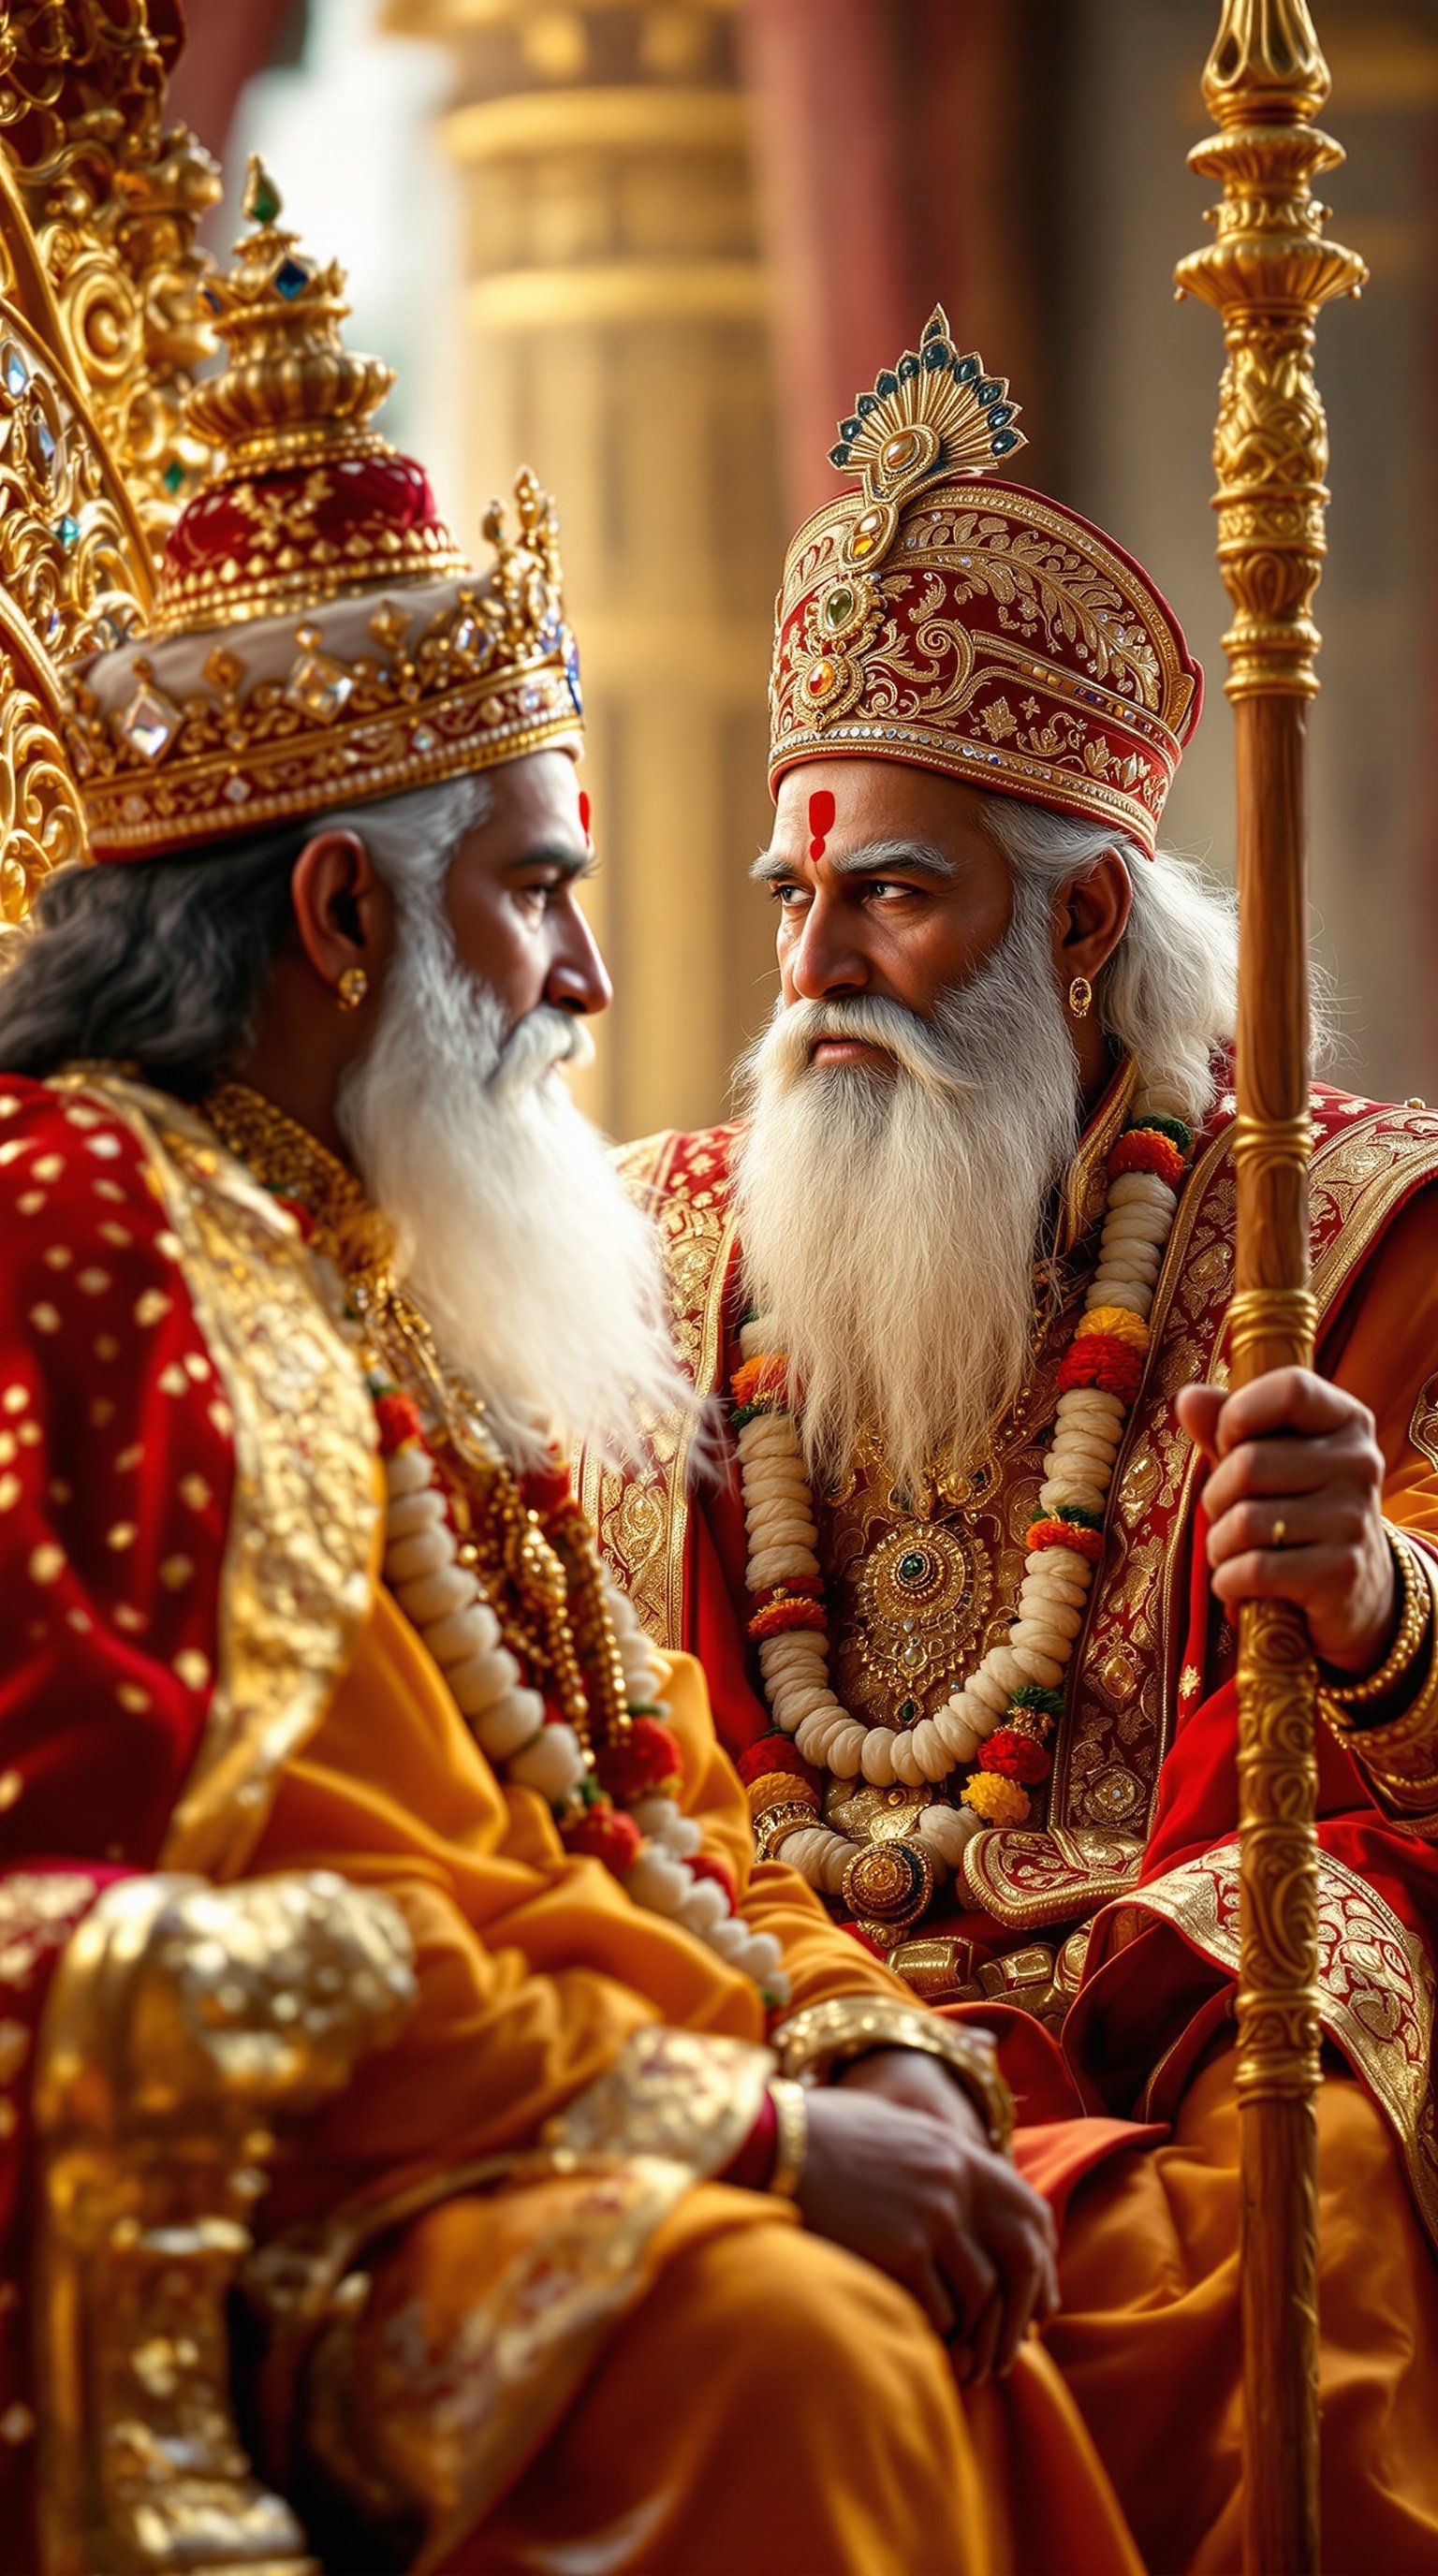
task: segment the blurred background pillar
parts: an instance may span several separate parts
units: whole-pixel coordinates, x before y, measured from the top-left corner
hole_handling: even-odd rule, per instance
[[[596,0],[564,8],[533,0],[388,0],[387,28],[444,42],[454,62],[454,103],[440,130],[461,180],[466,382],[459,519],[467,529],[524,459],[559,496],[569,599],[581,644],[589,729],[587,768],[602,868],[588,899],[619,988],[587,1103],[618,1134],[719,1115],[736,1044],[762,1022],[771,985],[772,925],[746,881],[747,862],[766,837],[765,694],[771,614],[784,534],[775,487],[767,270],[758,245],[746,99],[738,81],[734,0]]]
[[[753,98],[761,202],[774,270],[781,459],[793,519],[821,505],[837,487],[827,457],[836,422],[878,370],[916,340],[936,300],[943,300],[961,345],[980,348],[991,371],[1011,378],[1030,441],[1023,476],[1041,483],[1056,470],[1044,358],[1049,336],[1043,284],[1055,267],[1043,244],[1056,184],[1050,107],[1060,56],[1046,0],[780,0],[744,0],[745,61]]]

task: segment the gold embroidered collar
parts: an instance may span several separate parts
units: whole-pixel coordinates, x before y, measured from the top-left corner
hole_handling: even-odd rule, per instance
[[[395,1237],[389,1221],[370,1205],[354,1172],[296,1121],[250,1087],[232,1082],[216,1086],[203,1098],[202,1113],[228,1150],[246,1164],[265,1189],[304,1209],[311,1221],[310,1241],[314,1250],[330,1259],[349,1284],[381,1293],[390,1286]]]

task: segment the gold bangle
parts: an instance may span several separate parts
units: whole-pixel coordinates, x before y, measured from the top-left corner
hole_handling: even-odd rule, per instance
[[[804,2090],[798,2082],[780,2077],[771,2080],[768,2089],[776,2119],[776,2143],[774,2164],[767,2186],[770,2192],[791,2200],[796,2199],[806,2163],[808,2140],[808,2109]]]
[[[796,1799],[788,1803],[767,1808],[753,1823],[754,1850],[756,1863],[777,1858],[779,1846],[790,1833],[819,1822],[817,1804]]]
[[[1431,1770],[1438,1728],[1438,1614],[1430,1621],[1427,1665],[1403,1714],[1381,1726],[1343,1728],[1340,1740],[1370,1771],[1385,1795],[1397,1804],[1426,1812],[1438,1791],[1438,1775]],[[1438,1569],[1424,1551],[1417,1551],[1421,1575],[1430,1594],[1438,1601]]]
[[[936,2012],[882,1997],[840,1997],[804,2008],[772,2035],[784,2076],[811,2087],[827,2081],[837,2066],[884,2048],[912,2049],[941,2059],[961,2085],[979,2113],[994,2152],[1009,2154],[1015,2121],[1013,2099],[998,2066],[996,2045],[990,2033],[971,2024],[950,2022]]]
[[[1432,1622],[1432,1595],[1416,1552],[1402,1531],[1385,1524],[1387,1540],[1403,1586],[1399,1627],[1391,1649],[1374,1673],[1353,1682],[1339,1683],[1325,1677],[1320,1687],[1326,1713],[1341,1733],[1348,1734],[1351,1716],[1385,1697],[1409,1673]]]

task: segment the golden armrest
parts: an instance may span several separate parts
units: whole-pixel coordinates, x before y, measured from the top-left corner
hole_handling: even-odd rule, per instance
[[[258,2483],[238,2437],[231,2406],[226,2298],[251,2241],[249,2223],[277,2123],[297,2119],[345,2085],[362,2055],[395,2037],[415,1998],[408,1932],[388,1899],[319,1871],[217,1886],[177,1876],[128,1879],[108,1887],[65,1949],[48,1998],[38,2049],[34,2100],[41,2185],[36,2270],[40,2520],[43,2576],[144,2576],[145,2571],[206,2570],[206,2576],[310,2576],[303,2534],[288,2507]]]

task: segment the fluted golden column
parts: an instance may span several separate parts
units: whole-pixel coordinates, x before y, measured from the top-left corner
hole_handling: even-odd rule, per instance
[[[734,0],[600,0],[562,9],[534,0],[391,0],[386,22],[396,32],[442,38],[456,62],[455,101],[441,132],[460,174],[464,224],[465,528],[525,459],[559,498],[569,600],[582,651],[589,729],[587,768],[602,866],[589,900],[619,990],[588,1103],[618,1134],[720,1115],[733,1053],[764,1011],[773,932],[746,868],[768,827],[764,709],[770,620],[783,543],[776,496],[765,277],[757,244],[745,102],[734,63]]]

